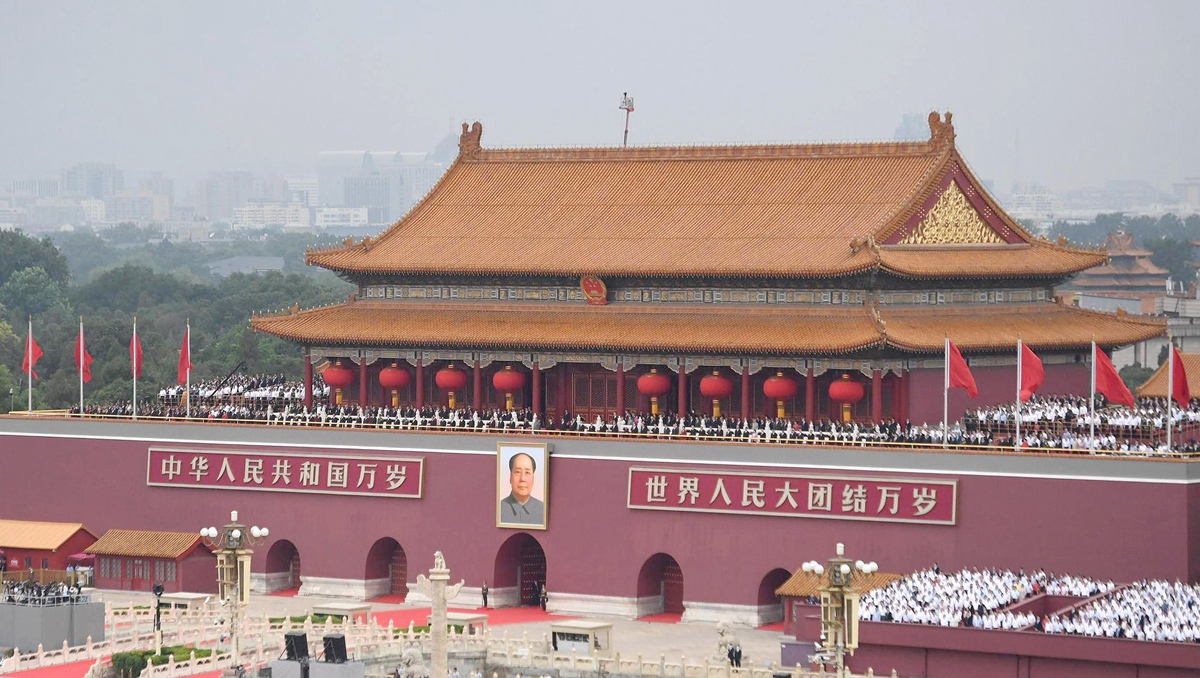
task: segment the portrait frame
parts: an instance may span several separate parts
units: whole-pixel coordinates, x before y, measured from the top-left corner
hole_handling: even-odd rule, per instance
[[[546,530],[548,525],[549,503],[548,493],[549,481],[549,446],[543,443],[513,442],[497,442],[496,489],[496,528],[532,530]],[[528,500],[523,506],[529,506],[528,502],[539,502],[541,509],[540,523],[514,517],[519,509],[515,503],[516,486],[511,479],[510,460],[517,455],[526,455],[533,460],[533,481]]]

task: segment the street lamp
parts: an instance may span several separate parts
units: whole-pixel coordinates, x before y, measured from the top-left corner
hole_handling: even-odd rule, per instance
[[[835,555],[824,566],[816,561],[809,561],[802,564],[801,568],[804,572],[815,574],[819,577],[829,573],[819,590],[821,594],[822,623],[822,638],[815,646],[820,652],[811,659],[825,664],[831,657],[836,667],[836,678],[845,678],[850,675],[845,666],[845,653],[853,654],[858,645],[858,614],[859,592],[852,587],[858,574],[871,574],[878,571],[878,565],[874,562],[857,561],[853,563],[845,556],[844,544],[838,542]]]
[[[200,535],[217,556],[217,567],[218,595],[229,619],[230,627],[229,633],[232,664],[226,675],[243,675],[240,662],[239,631],[240,619],[249,597],[250,579],[250,562],[253,551],[250,547],[262,544],[269,535],[269,529],[253,526],[248,529],[238,521],[238,511],[231,511],[230,522],[221,528],[209,527],[200,529]]]

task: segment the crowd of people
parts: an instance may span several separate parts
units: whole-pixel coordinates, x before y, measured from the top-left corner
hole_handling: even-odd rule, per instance
[[[1101,400],[1092,411],[1086,397],[1070,396],[1035,397],[1019,406],[1020,434],[1018,439],[1016,425],[1018,414],[1015,404],[998,405],[969,411],[964,420],[969,427],[988,432],[1000,446],[1032,448],[1096,451],[1141,455],[1166,452],[1165,427],[1168,417],[1166,398],[1143,398],[1138,400],[1133,408],[1109,405]],[[1175,450],[1189,452],[1200,451],[1196,436],[1200,431],[1200,400],[1192,400],[1188,408],[1172,407],[1170,416],[1176,438]]]
[[[1043,630],[1047,633],[1144,640],[1151,641],[1200,643],[1200,586],[1158,580],[1135,583],[1060,616],[1052,615],[1043,622]]]
[[[699,414],[629,412],[622,416],[586,417],[565,412],[545,419],[527,408],[512,410],[406,406],[396,407],[328,404],[331,389],[315,374],[312,406],[304,406],[304,382],[286,380],[282,374],[234,374],[226,378],[192,382],[190,404],[183,397],[182,385],[160,389],[158,398],[139,403],[136,413],[145,417],[252,422],[279,425],[333,426],[354,428],[537,432],[561,432],[590,435],[723,440],[742,442],[846,445],[933,446],[948,445],[1139,456],[1200,452],[1200,399],[1186,409],[1174,409],[1175,438],[1169,451],[1165,438],[1166,402],[1161,399],[1141,399],[1135,408],[1107,407],[1098,402],[1094,431],[1086,397],[1035,397],[1020,406],[1021,436],[1016,439],[1016,408],[1010,404],[969,410],[943,433],[942,425],[891,420],[868,422],[807,421],[803,419],[715,417]],[[131,401],[85,406],[85,413],[100,416],[128,416],[134,413]]]
[[[1003,608],[1035,595],[1052,592],[1056,595],[1090,596],[1112,591],[1115,584],[1069,575],[1058,575],[1039,570],[1031,573],[998,569],[964,570],[951,574],[943,573],[936,564],[931,568],[920,571],[862,595],[860,602],[860,620],[988,629],[1019,629],[1038,625],[1040,621],[1034,614],[1008,611]]]

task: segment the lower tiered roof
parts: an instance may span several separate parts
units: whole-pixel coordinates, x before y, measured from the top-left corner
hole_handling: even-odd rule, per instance
[[[1164,334],[1164,320],[1094,312],[1052,303],[1012,304],[970,304],[952,307],[882,307],[835,305],[805,308],[690,308],[666,304],[590,306],[579,304],[374,301],[358,300],[345,304],[283,314],[256,316],[251,320],[254,329],[305,345],[406,348],[512,349],[738,355],[833,355],[873,348],[889,348],[918,353],[940,352],[947,336],[964,351],[1009,350],[1019,338],[1034,349],[1076,349],[1088,347],[1093,339],[1103,346],[1127,345]]]

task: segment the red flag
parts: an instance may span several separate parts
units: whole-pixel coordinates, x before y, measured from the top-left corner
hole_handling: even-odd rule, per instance
[[[93,358],[86,350],[83,328],[81,323],[79,332],[75,348],[75,358],[77,369],[81,376],[82,382],[89,383],[92,377],[90,369]]]
[[[132,374],[135,379],[140,378],[142,370],[143,354],[135,323],[134,330],[129,349],[132,366]]]
[[[1177,348],[1172,345],[1171,350],[1172,357],[1173,385],[1171,396],[1181,408],[1187,408],[1190,400],[1190,392],[1184,367],[1181,356]]]
[[[177,380],[179,384],[185,384],[189,382],[190,378],[190,372],[193,366],[190,359],[190,324],[186,329],[180,353],[178,368]]]
[[[22,366],[22,372],[29,374],[34,378],[39,378],[38,374],[33,370],[39,359],[43,356],[43,352],[33,336],[30,329],[27,339]]]
[[[949,374],[948,387],[963,387],[972,398],[977,397],[978,393],[977,385],[965,360],[955,345],[948,341]]]
[[[1119,375],[1108,356],[1100,348],[1096,346],[1093,357],[1094,363],[1096,391],[1104,395],[1108,401],[1132,407],[1134,406],[1134,397]]]
[[[1020,390],[1032,394],[1037,392],[1044,380],[1044,367],[1042,362],[1028,346],[1022,343],[1021,361],[1022,367]]]

